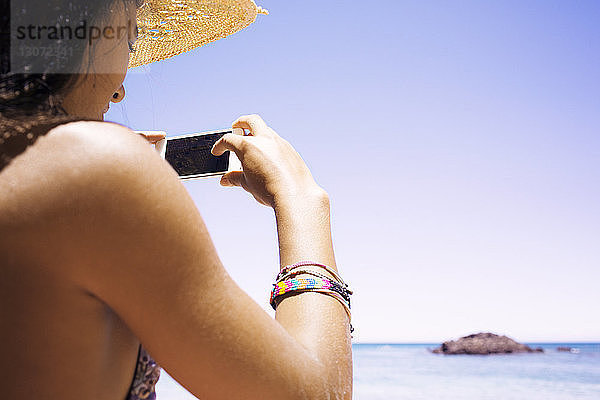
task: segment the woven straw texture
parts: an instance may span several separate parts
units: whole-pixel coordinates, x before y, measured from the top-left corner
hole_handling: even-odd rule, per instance
[[[257,14],[268,14],[268,12],[255,4],[253,0],[145,0],[144,4],[138,11],[137,20],[139,32],[129,64],[131,68],[172,57],[214,41],[224,38],[245,28],[255,21]]]

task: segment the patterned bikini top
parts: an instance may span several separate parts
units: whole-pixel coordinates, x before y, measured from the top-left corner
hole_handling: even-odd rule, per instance
[[[149,355],[144,348],[140,344],[136,369],[130,389],[129,393],[126,400],[156,400],[155,386],[160,376],[160,368],[154,360]]]

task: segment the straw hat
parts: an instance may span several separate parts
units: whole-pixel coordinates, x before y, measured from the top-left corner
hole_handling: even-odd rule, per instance
[[[258,14],[268,14],[268,11],[255,4],[253,0],[146,0],[138,11],[137,18],[139,32],[129,64],[130,68],[169,58],[203,45],[223,38],[242,30],[254,22]]]

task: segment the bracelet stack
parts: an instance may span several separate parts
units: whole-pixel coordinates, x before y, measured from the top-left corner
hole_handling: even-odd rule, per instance
[[[336,271],[326,265],[309,261],[303,261],[283,267],[276,278],[276,282],[273,286],[270,298],[270,304],[275,310],[279,302],[284,296],[290,293],[313,292],[321,293],[331,296],[340,302],[343,306],[350,320],[351,320],[350,305],[350,297],[353,293]],[[332,276],[325,274],[306,267],[316,267],[320,268]],[[294,277],[301,274],[304,275],[311,275],[311,277]],[[350,322],[350,332],[355,331]]]

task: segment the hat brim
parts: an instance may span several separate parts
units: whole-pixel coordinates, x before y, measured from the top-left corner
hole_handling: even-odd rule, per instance
[[[240,31],[253,23],[259,13],[267,14],[268,12],[255,4],[253,0],[145,0],[144,4],[137,11],[138,38],[130,56],[129,69],[169,58],[223,38]]]

